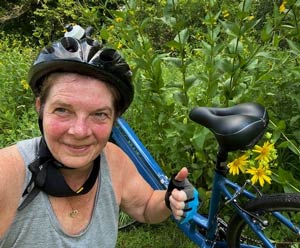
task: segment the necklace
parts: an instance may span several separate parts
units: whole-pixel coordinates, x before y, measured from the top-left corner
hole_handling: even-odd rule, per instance
[[[75,208],[74,209],[70,201],[68,201],[69,204],[72,210],[69,212],[69,216],[72,218],[76,218],[79,213],[79,210]],[[82,187],[77,191],[79,192],[81,191],[83,187]],[[86,203],[88,203],[88,202],[90,198],[91,197],[89,197]]]
[[[72,218],[76,218],[79,213],[79,210],[77,209],[72,209],[72,210],[69,214],[70,217]]]
[[[74,218],[78,217],[78,216],[80,213],[78,206],[77,208],[73,207],[70,201],[68,200],[67,200],[69,207],[70,205],[71,211],[69,209],[69,214],[68,212],[69,217]],[[90,194],[90,195],[84,203],[85,204],[81,204],[85,206],[89,203],[89,202],[92,194]]]
[[[78,217],[80,215],[80,211],[78,207],[77,208],[73,207],[70,200],[68,198],[67,201],[71,209],[71,211],[69,211],[68,215],[70,216],[68,217],[74,218]],[[91,199],[94,194],[94,190],[93,189],[88,193],[89,195],[86,200],[82,204],[82,202],[80,199],[81,205],[82,206],[87,206]],[[98,184],[97,182],[96,182],[94,186],[96,185],[96,189]]]

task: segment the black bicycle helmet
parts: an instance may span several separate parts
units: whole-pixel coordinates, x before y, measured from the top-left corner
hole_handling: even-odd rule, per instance
[[[134,90],[132,82],[132,73],[129,66],[119,53],[115,50],[111,48],[107,48],[97,41],[89,37],[85,36],[83,38],[79,39],[72,37],[65,37],[44,48],[39,54],[29,70],[28,78],[29,84],[35,95],[39,96],[44,77],[53,72],[74,72],[94,77],[112,84],[115,87],[119,90],[121,97],[121,101],[119,109],[121,115],[129,106],[133,100]]]

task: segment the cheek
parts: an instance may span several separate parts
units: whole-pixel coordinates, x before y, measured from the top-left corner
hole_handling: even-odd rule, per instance
[[[108,125],[103,125],[97,126],[93,128],[93,133],[95,137],[99,140],[108,140],[110,136],[112,129],[112,125],[110,125],[106,124]]]
[[[67,131],[67,125],[64,123],[60,122],[45,118],[43,122],[43,124],[44,132],[48,135],[55,136],[59,136],[65,132]]]

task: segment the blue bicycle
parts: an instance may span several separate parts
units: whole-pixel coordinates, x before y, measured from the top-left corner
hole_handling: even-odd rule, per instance
[[[200,247],[230,247],[234,248],[241,247],[300,247],[300,194],[294,193],[287,193],[264,195],[256,188],[251,192],[246,189],[252,185],[247,181],[242,187],[226,178],[227,170],[226,160],[229,152],[248,149],[255,145],[264,134],[268,124],[268,114],[264,107],[255,103],[244,103],[232,107],[224,108],[196,107],[190,113],[190,119],[212,131],[215,137],[219,147],[216,159],[213,187],[208,214],[201,214],[200,210],[192,217],[190,221],[184,224],[177,223],[179,228],[194,242]],[[166,189],[169,182],[167,177],[124,119],[118,119],[112,134],[112,140],[127,153],[134,163],[141,174],[154,189]],[[229,221],[222,220],[221,209],[228,206],[233,208],[234,214]]]

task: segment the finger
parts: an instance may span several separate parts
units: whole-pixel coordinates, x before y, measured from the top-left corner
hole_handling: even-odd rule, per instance
[[[171,196],[170,199],[170,204],[172,209],[181,210],[183,210],[185,208],[185,204],[184,201],[178,201]]]
[[[183,202],[187,200],[187,195],[185,191],[181,190],[174,189],[171,194],[172,197],[177,201],[181,201]]]
[[[183,218],[184,216],[184,211],[182,210],[174,210],[172,211],[174,218],[175,216],[175,219],[179,220]]]
[[[179,181],[183,181],[187,178],[188,174],[188,169],[185,167],[183,167],[177,174],[175,178],[175,180]]]

